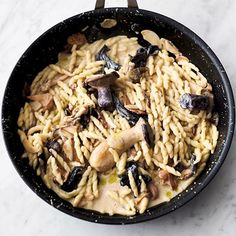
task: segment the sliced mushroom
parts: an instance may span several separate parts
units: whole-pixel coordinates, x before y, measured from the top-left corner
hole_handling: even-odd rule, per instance
[[[190,161],[190,165],[189,168],[183,170],[181,173],[180,179],[186,180],[187,179],[193,176],[196,172],[197,168],[197,164],[195,162],[196,158],[195,154],[192,154],[191,157]]]
[[[99,74],[91,76],[91,77],[86,79],[85,82],[87,84],[93,88],[97,89],[98,93],[98,105],[103,108],[110,108],[113,106],[113,102],[112,98],[111,89],[110,90],[111,85],[115,82],[118,77],[119,79],[119,75],[117,72],[113,71],[113,72],[103,75],[105,74]]]
[[[154,32],[150,30],[145,30],[141,31],[141,33],[144,39],[149,42],[149,43],[153,45],[157,45],[160,49],[161,45],[161,42],[159,36]]]
[[[26,151],[30,153],[36,153],[40,151],[40,150],[32,145],[27,138],[26,134],[22,130],[18,129],[18,134],[20,135],[20,139]]]
[[[166,39],[162,38],[161,40],[163,49],[164,49],[169,52],[175,54],[173,55],[178,55],[179,53],[178,47],[177,49],[176,46],[170,41]]]
[[[114,19],[104,19],[103,22],[100,23],[101,27],[104,28],[108,29],[109,28],[115,27],[117,25],[117,21]]]
[[[129,171],[133,177],[133,178],[138,189],[138,191],[139,191],[141,184],[141,179],[139,173],[138,167],[138,163],[133,161],[130,162],[128,162],[126,166],[126,171],[123,175],[119,176],[120,178],[120,185],[123,186],[128,186],[126,187],[131,188],[130,180],[129,175]]]
[[[56,140],[51,140],[47,141],[45,145],[48,150],[51,149],[55,150],[57,153],[60,153],[62,149],[61,146],[61,144]]]
[[[73,138],[74,133],[77,132],[77,126],[67,126],[62,128],[62,132],[64,135],[65,136],[68,138],[72,136]]]
[[[34,102],[30,102],[30,105],[33,111],[37,111],[40,110],[41,106],[42,107],[41,103],[37,101],[32,101]]]
[[[85,170],[85,168],[81,166],[76,166],[78,167],[74,167],[72,171],[70,173],[66,180],[61,187],[61,189],[67,192],[70,192],[74,190],[77,186],[82,177],[83,174]]]
[[[184,165],[180,162],[174,167],[176,171],[180,172],[180,173],[186,168],[185,165]]]
[[[69,45],[74,46],[72,45],[77,45],[77,47],[79,47],[85,44],[86,43],[86,39],[85,35],[80,33],[75,33],[77,34],[74,34],[68,37],[67,42]]]
[[[139,68],[135,68],[130,71],[129,77],[132,81],[134,83],[140,83],[140,79],[143,77],[147,77],[149,72],[149,71],[148,67],[137,67]]]
[[[105,129],[108,129],[109,126],[106,120],[105,119],[105,118],[101,112],[98,112],[98,118],[102,125]]]
[[[46,93],[44,92],[48,92],[51,87],[57,84],[58,81],[63,81],[68,78],[68,75],[57,75],[59,76],[54,76],[56,77],[48,79],[42,84],[41,84],[39,89],[40,91]]]
[[[130,105],[131,103],[127,95],[123,95],[121,98],[121,100],[122,100],[124,105],[127,106],[125,105]]]
[[[83,114],[80,118],[79,120],[80,124],[82,127],[82,128],[86,128],[90,120],[90,114]]]
[[[193,173],[191,169],[189,168],[190,169],[186,169],[181,172],[181,179],[185,180],[191,177],[192,177]]]
[[[156,55],[159,51],[159,50],[158,46],[154,45],[150,45],[147,47],[142,47],[138,49],[135,56],[131,58],[131,62],[135,64],[134,68],[145,67],[148,57],[152,55]]]
[[[80,122],[82,118],[82,116],[87,114],[89,110],[89,106],[85,105],[84,106],[77,108],[76,108],[72,110],[72,107],[70,110],[68,106],[68,108],[69,110],[67,114],[71,116],[66,117],[65,119],[65,123],[69,125],[71,124],[73,126],[77,124],[79,120]]]
[[[146,62],[148,57],[148,54],[146,48],[141,47],[141,48],[138,49],[135,56],[133,58],[132,56],[131,62],[135,64],[135,68],[141,67],[145,67],[146,66]]]
[[[159,194],[158,188],[154,182],[152,181],[148,183],[147,188],[150,195],[151,196],[149,196],[151,200],[154,200],[158,198]]]
[[[124,107],[130,111],[142,116],[147,116],[147,115],[146,111],[142,110],[139,109],[139,107],[138,109],[136,105],[133,105],[129,104],[131,105],[127,105]]]
[[[56,139],[61,138],[64,143],[67,139],[73,138],[75,132],[77,132],[77,126],[69,125],[71,126],[66,126],[55,129],[53,133],[53,137]]]
[[[110,169],[114,166],[115,162],[113,156],[109,151],[109,148],[113,148],[119,155],[124,152],[136,143],[143,140],[150,142],[152,136],[152,132],[148,127],[147,129],[147,124],[143,118],[140,118],[136,125],[133,127],[129,129],[123,131],[119,133],[116,133],[110,136],[103,142],[100,145],[95,148],[90,157],[89,161],[90,165],[98,171],[102,172],[106,171]]]
[[[163,185],[168,185],[174,190],[176,189],[178,185],[175,176],[174,176],[167,171],[165,170],[160,170],[158,174],[158,175],[160,179],[160,183]]]
[[[112,60],[107,56],[107,52],[110,50],[105,44],[101,50],[100,50],[96,56],[96,61],[104,60],[105,62],[105,67],[109,68],[107,69],[119,70],[121,66],[117,63]]]
[[[33,101],[38,102],[33,104],[32,108],[36,108],[36,103],[37,105],[37,109],[38,107],[39,109],[42,107],[45,109],[43,110],[50,110],[52,108],[53,104],[53,98],[51,94],[49,93],[47,93],[43,94],[39,94],[35,95],[27,96],[27,98]],[[38,103],[40,103],[41,105],[41,107],[40,108]]]
[[[72,139],[68,139],[64,142],[63,146],[63,150],[67,158],[72,161],[73,159],[74,154],[73,145]]]
[[[130,111],[123,106],[123,105],[117,97],[113,94],[113,100],[115,104],[117,112],[128,121],[131,125],[135,125],[141,116],[140,116],[134,112]]]

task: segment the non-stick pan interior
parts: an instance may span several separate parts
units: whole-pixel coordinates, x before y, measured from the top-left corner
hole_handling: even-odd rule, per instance
[[[116,224],[127,223],[133,223],[143,221],[161,216],[179,207],[194,197],[203,187],[207,185],[218,170],[226,156],[232,138],[234,126],[234,105],[232,93],[225,71],[218,60],[210,49],[193,33],[185,27],[166,17],[148,11],[123,8],[111,8],[88,12],[75,16],[60,23],[49,30],[35,41],[23,55],[18,62],[10,78],[6,89],[3,103],[2,122],[5,141],[11,158],[17,170],[26,183],[31,187],[33,191],[50,204],[59,209],[67,213],[79,218],[95,222]],[[105,38],[115,35],[119,35],[138,36],[134,31],[145,29],[150,29],[156,32],[160,37],[164,37],[172,41],[180,50],[184,55],[191,59],[192,62],[199,67],[202,72],[213,86],[215,97],[215,108],[220,117],[219,127],[220,135],[215,154],[211,156],[205,170],[197,180],[185,191],[167,203],[151,208],[144,214],[135,216],[131,218],[122,216],[110,216],[82,209],[73,208],[70,204],[62,200],[45,186],[28,165],[27,160],[20,160],[23,149],[17,134],[17,118],[21,107],[25,101],[22,91],[26,83],[31,83],[36,74],[46,66],[57,61],[57,53],[63,50],[67,37],[72,34],[80,31],[87,26],[91,27],[100,23],[104,18],[116,18],[119,24],[111,30],[93,32],[94,39]]]

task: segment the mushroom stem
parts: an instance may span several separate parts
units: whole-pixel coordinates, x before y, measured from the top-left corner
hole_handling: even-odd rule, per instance
[[[97,89],[98,93],[98,105],[103,108],[111,108],[113,104],[112,96],[111,92],[111,88],[110,88],[117,78],[119,78],[119,74],[116,72],[114,71],[108,74],[97,74],[90,77],[85,80],[85,84],[87,84],[91,87]]]
[[[113,104],[112,96],[110,88],[100,87],[97,88],[98,94],[98,105],[101,107],[111,107]]]
[[[146,125],[146,123],[143,118],[140,118],[136,125],[133,127],[129,129],[123,131],[119,133],[112,135],[106,139],[109,146],[110,147],[114,149],[120,154],[121,154],[126,150],[132,146],[139,141],[144,140],[144,136],[142,128],[143,125]]]
[[[119,133],[114,134],[110,136],[103,142],[95,148],[90,157],[89,161],[90,165],[98,171],[103,172],[104,172],[110,169],[114,166],[115,162],[112,153],[109,152],[109,148],[112,148],[120,155],[136,143],[143,140],[146,140],[144,129],[143,127],[147,125],[144,119],[140,118],[134,127],[131,128],[123,131]]]

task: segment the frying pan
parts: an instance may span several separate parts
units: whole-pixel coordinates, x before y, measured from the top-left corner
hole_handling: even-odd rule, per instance
[[[2,125],[5,142],[10,158],[16,169],[27,185],[40,197],[46,202],[58,209],[70,215],[87,221],[110,224],[127,224],[141,222],[162,216],[180,207],[189,201],[205,187],[206,187],[218,171],[225,159],[228,151],[230,147],[233,136],[235,121],[235,108],[233,95],[229,80],[223,67],[218,59],[208,45],[193,32],[183,25],[165,16],[152,12],[139,9],[136,0],[128,0],[128,8],[104,8],[104,0],[97,0],[95,10],[76,15],[56,25],[47,31],[36,40],[24,53],[17,63],[8,81],[5,91],[2,108]],[[37,177],[32,168],[28,165],[27,160],[20,159],[23,149],[17,133],[17,118],[21,107],[24,103],[25,99],[22,93],[25,83],[31,83],[36,74],[49,64],[57,62],[57,53],[62,51],[68,36],[72,34],[80,31],[87,26],[91,27],[107,18],[115,18],[118,22],[117,26],[112,30],[101,33],[95,34],[95,40],[101,37],[106,38],[116,35],[124,34],[130,36],[136,36],[135,32],[131,30],[131,26],[135,23],[142,29],[149,29],[154,31],[161,37],[169,39],[178,47],[180,51],[194,63],[208,80],[212,84],[215,96],[215,108],[219,115],[219,125],[218,127],[220,134],[217,146],[214,154],[210,156],[205,169],[199,177],[183,192],[174,198],[169,202],[150,208],[145,213],[130,217],[117,215],[111,216],[93,211],[83,209],[73,208],[69,203],[62,200],[53,192],[45,186],[40,177]]]

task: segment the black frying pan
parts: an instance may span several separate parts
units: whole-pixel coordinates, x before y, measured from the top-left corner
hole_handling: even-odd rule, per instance
[[[78,218],[93,222],[112,224],[124,224],[140,222],[159,217],[176,209],[188,202],[206,186],[210,182],[217,172],[225,159],[231,143],[233,135],[235,122],[234,105],[234,101],[231,86],[225,71],[219,60],[213,52],[199,37],[186,27],[175,21],[165,16],[148,11],[139,9],[135,0],[128,0],[128,8],[114,8],[104,9],[104,0],[97,0],[96,6],[95,10],[83,13],[70,18],[58,24],[50,29],[37,39],[26,51],[18,61],[9,79],[3,100],[2,113],[2,125],[4,138],[9,155],[16,169],[27,185],[39,196],[45,201],[60,210],[68,214]],[[27,161],[19,158],[24,151],[17,133],[17,118],[21,107],[25,101],[22,93],[25,82],[31,83],[36,74],[49,64],[57,62],[57,56],[58,52],[62,51],[68,36],[81,30],[88,25],[92,26],[102,21],[107,18],[116,18],[119,24],[111,31],[102,32],[95,35],[96,38],[101,37],[105,38],[116,35],[123,34],[130,36],[137,36],[130,28],[135,23],[140,25],[140,29],[149,29],[154,31],[160,36],[171,40],[180,50],[187,57],[199,68],[213,86],[215,97],[216,111],[219,112],[220,121],[218,127],[220,135],[215,153],[210,158],[204,171],[190,187],[185,191],[168,202],[151,208],[143,214],[132,217],[118,216],[111,216],[83,209],[73,208],[69,203],[64,201],[46,187],[41,180],[28,165]]]

